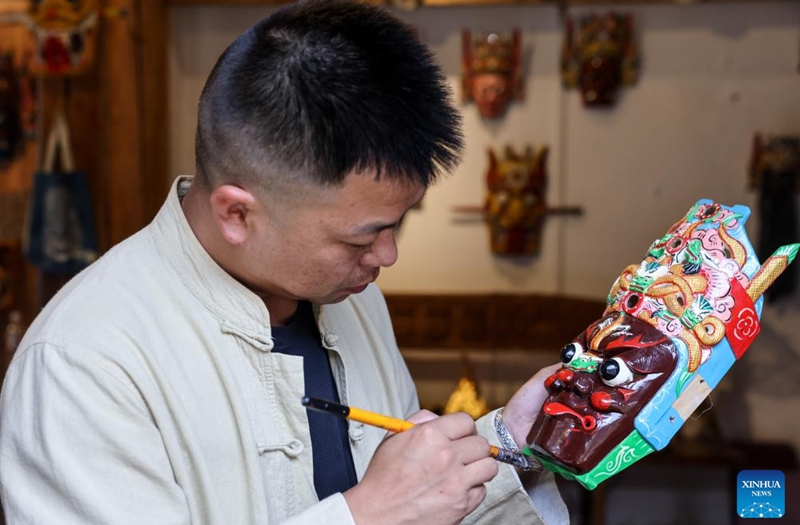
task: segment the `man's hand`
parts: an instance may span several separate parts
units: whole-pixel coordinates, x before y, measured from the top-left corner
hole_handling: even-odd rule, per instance
[[[533,424],[538,416],[542,406],[548,395],[543,382],[563,366],[559,363],[541,369],[518,390],[507,403],[502,414],[503,421],[517,444],[521,448],[527,447],[527,437]]]
[[[481,503],[487,494],[484,484],[497,475],[498,467],[495,460],[488,455],[489,445],[486,439],[477,435],[475,424],[471,417],[463,413],[451,414],[436,418],[431,412],[422,411],[408,419],[417,425],[406,431],[389,437],[378,448],[370,463],[362,481],[344,494],[345,498],[357,525],[388,525],[411,524],[449,525],[458,523]]]

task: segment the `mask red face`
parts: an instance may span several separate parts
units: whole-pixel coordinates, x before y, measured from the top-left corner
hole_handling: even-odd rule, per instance
[[[467,29],[463,32],[462,83],[462,97],[464,101],[474,100],[482,116],[491,119],[500,118],[504,113],[511,100],[522,98],[522,84],[520,72],[521,38],[519,30],[515,30],[511,36],[493,33],[473,38]]]

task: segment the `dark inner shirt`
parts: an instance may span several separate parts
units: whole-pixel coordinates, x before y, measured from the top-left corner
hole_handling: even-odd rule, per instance
[[[301,301],[295,314],[285,326],[272,328],[272,333],[275,344],[273,351],[303,358],[305,385],[305,395],[340,402],[327,351],[321,344],[321,339],[315,320],[311,304],[306,301]],[[343,418],[313,410],[308,410],[308,416],[313,454],[314,484],[318,496],[320,500],[338,492],[343,492],[356,485],[357,479],[349,443],[347,421]]]

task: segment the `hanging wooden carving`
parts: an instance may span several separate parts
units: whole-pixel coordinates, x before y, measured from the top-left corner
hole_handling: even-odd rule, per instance
[[[576,36],[573,18],[567,18],[562,51],[561,70],[563,85],[568,88],[579,87],[584,105],[591,107],[607,107],[615,104],[620,86],[629,86],[635,84],[638,78],[639,66],[639,57],[635,42],[632,15],[612,12],[604,15],[592,15],[581,18],[579,30]]]
[[[536,255],[540,252],[543,227],[547,216],[558,214],[580,215],[584,211],[578,207],[549,207],[546,201],[548,148],[544,146],[535,151],[533,147],[527,146],[522,154],[507,146],[503,157],[499,158],[492,148],[488,149],[489,165],[486,174],[487,191],[483,207],[467,206],[457,206],[454,211],[463,212],[481,213],[489,228],[491,249],[494,254],[515,256]]]
[[[756,134],[753,141],[753,148],[750,162],[749,189],[759,190],[759,221],[760,229],[758,252],[760,256],[765,257],[782,245],[794,242],[800,237],[797,224],[796,192],[800,186],[800,136],[787,134],[764,137],[760,134]],[[766,300],[773,300],[792,295],[796,287],[796,267],[791,265],[765,293]]]
[[[524,97],[521,73],[521,34],[517,28],[510,35],[497,33],[482,34],[473,37],[469,30],[464,30],[462,36],[462,100],[467,101],[474,100],[482,116],[489,119],[495,119],[502,116],[511,100],[520,100]]]
[[[33,0],[27,13],[14,13],[5,15],[4,20],[15,21],[24,25],[30,30],[34,43],[34,52],[30,66],[31,71],[36,75],[51,76],[71,76],[78,75],[89,69],[93,62],[95,50],[95,28],[100,14],[105,12],[100,10],[98,0]]]
[[[499,254],[537,254],[540,248],[542,227],[547,211],[545,193],[547,177],[546,166],[548,147],[542,147],[536,152],[529,146],[522,155],[518,154],[511,148],[507,146],[504,158],[498,159],[491,147],[488,151],[489,165],[486,177],[487,187],[486,204],[486,221],[489,226],[492,252]]]

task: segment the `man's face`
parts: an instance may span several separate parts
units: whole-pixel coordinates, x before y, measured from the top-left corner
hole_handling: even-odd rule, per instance
[[[306,299],[318,304],[335,303],[362,291],[377,278],[381,267],[391,266],[397,259],[397,246],[394,238],[397,226],[407,210],[422,199],[425,189],[422,184],[403,181],[375,180],[374,173],[350,174],[341,186],[330,188],[310,187],[301,197],[267,211],[266,217],[260,217],[256,225],[255,240],[248,252],[251,281],[249,285],[264,296],[275,296],[286,299]]]
[[[626,314],[613,313],[603,317],[563,348],[561,354],[563,368],[546,380],[545,385],[550,395],[529,435],[531,446],[577,474],[583,474],[589,471],[634,430],[634,419],[666,381],[677,364],[677,352],[674,343],[653,326],[644,321]]]

